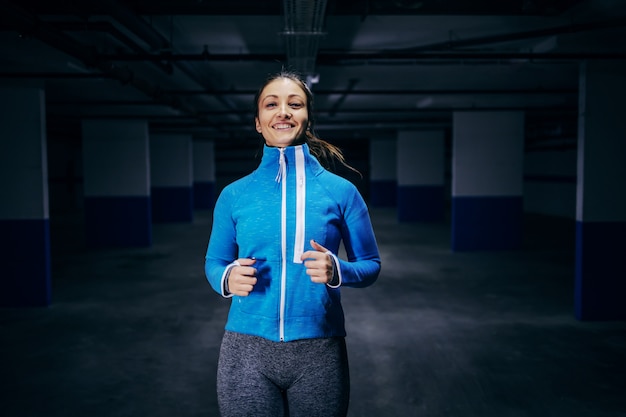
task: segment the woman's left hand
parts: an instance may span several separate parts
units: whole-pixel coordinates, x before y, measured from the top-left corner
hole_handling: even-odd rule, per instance
[[[311,281],[317,283],[326,284],[332,281],[334,272],[333,263],[330,255],[327,254],[328,250],[313,240],[311,240],[310,243],[314,250],[310,251],[304,252],[301,258],[306,268],[306,272],[310,277]]]

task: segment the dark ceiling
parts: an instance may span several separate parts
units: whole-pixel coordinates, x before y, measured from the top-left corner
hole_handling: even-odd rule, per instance
[[[371,15],[524,15],[554,16],[561,14],[583,0],[484,0],[478,1],[456,0],[358,0],[346,1],[330,0],[325,3],[328,15],[355,15],[364,17]],[[218,2],[211,0],[126,0],[119,1],[135,13],[143,15],[281,15],[284,10],[283,3],[279,1],[242,0],[235,2]],[[107,1],[85,1],[81,2],[59,1],[25,0],[18,2],[26,9],[37,14],[79,14],[84,17],[107,12]]]
[[[306,74],[316,97],[317,130],[356,137],[392,137],[398,129],[448,128],[454,110],[524,110],[530,119],[574,121],[577,109],[579,66],[587,60],[626,60],[623,41],[626,37],[626,1],[519,0],[515,1],[416,0],[306,1],[301,0],[220,2],[205,0],[119,0],[65,1],[1,0],[0,5],[0,82],[4,85],[37,85],[45,88],[49,136],[66,139],[78,135],[81,119],[147,119],[153,131],[186,132],[200,139],[225,139],[253,134],[252,98],[265,77],[285,66]]]

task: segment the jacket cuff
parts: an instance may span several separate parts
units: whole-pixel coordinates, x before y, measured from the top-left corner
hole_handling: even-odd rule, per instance
[[[228,287],[228,278],[233,267],[238,266],[240,266],[239,262],[235,261],[228,265],[227,265],[222,275],[220,284],[221,294],[224,298],[230,298],[234,296],[234,294],[230,293]]]
[[[330,256],[332,261],[333,267],[333,276],[330,282],[329,281],[326,285],[331,288],[337,288],[341,286],[342,282],[342,277],[340,265],[339,260],[336,255],[329,251],[325,253]]]

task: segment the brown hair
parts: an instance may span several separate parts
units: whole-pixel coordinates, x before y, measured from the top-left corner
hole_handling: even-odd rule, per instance
[[[308,145],[311,152],[326,169],[334,171],[337,162],[362,177],[361,173],[347,163],[340,148],[316,136],[313,129],[314,120],[313,119],[313,94],[309,87],[297,73],[289,71],[283,69],[279,72],[269,76],[257,92],[254,99],[254,109],[255,117],[259,116],[259,107],[258,105],[261,94],[265,87],[272,82],[279,79],[288,79],[298,84],[305,94],[306,98],[306,106],[309,125],[305,133],[304,141]]]

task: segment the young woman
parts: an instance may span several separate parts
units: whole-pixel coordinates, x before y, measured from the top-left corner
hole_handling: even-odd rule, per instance
[[[350,384],[345,339],[344,316],[340,300],[340,287],[365,287],[375,282],[380,270],[380,258],[367,207],[354,185],[329,171],[320,164],[345,163],[338,148],[314,136],[311,130],[312,94],[306,84],[294,74],[283,72],[270,78],[257,93],[255,124],[264,141],[262,160],[256,171],[224,188],[215,206],[212,230],[205,261],[205,273],[212,287],[224,297],[232,297],[218,364],[217,387],[220,411],[223,417],[345,416],[348,408]],[[336,257],[342,240],[348,260]]]

